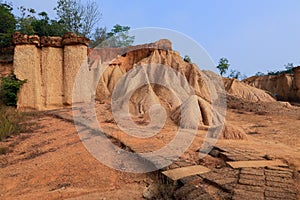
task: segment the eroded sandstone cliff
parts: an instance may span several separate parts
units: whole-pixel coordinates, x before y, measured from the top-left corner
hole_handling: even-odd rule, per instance
[[[260,102],[258,101],[265,102],[275,102],[276,100],[269,94],[263,90],[253,87],[237,80],[236,79],[224,78],[223,81],[224,79],[225,88],[228,95],[231,95],[237,98],[243,99],[248,101],[251,102]]]
[[[286,101],[295,101],[300,102],[300,66],[293,69],[294,74],[287,74],[273,75],[259,76],[255,76],[248,78],[242,81],[249,85],[269,92],[275,97],[279,100]]]
[[[87,57],[87,51],[88,39],[83,37],[78,36],[72,33],[67,33],[63,38],[57,37],[49,37],[29,36],[16,32],[13,36],[13,41],[15,48],[13,63],[14,72],[18,79],[27,81],[22,87],[18,95],[18,101],[17,103],[18,109],[25,110],[43,110],[60,108],[66,105],[71,105],[72,101],[72,91],[74,82],[77,72],[81,65]]]
[[[178,52],[172,50],[170,41],[166,40],[161,40],[155,43],[122,49],[95,49],[90,55],[91,71],[100,76],[99,82],[95,80],[98,83],[96,91],[96,99],[102,102],[109,101],[112,97],[112,102],[117,102],[120,104],[118,109],[124,109],[122,112],[126,113],[128,108],[131,115],[144,118],[148,118],[150,114],[149,112],[154,104],[158,104],[162,105],[166,111],[166,113],[175,122],[185,128],[196,128],[194,124],[206,125],[206,126],[222,124],[222,118],[220,115],[225,115],[225,110],[219,111],[215,111],[212,105],[218,100],[214,87],[221,87],[221,85],[213,84],[208,76],[200,70],[195,64],[186,62],[182,58]],[[104,71],[100,66],[108,61],[107,65]],[[222,79],[218,76],[215,80],[220,79],[218,84],[222,83]],[[226,104],[224,98],[222,103]],[[125,96],[130,94],[130,97]]]
[[[163,39],[153,43],[123,48],[103,48],[87,49],[88,39],[69,33],[62,38],[56,37],[48,37],[28,36],[17,33],[14,36],[15,51],[14,60],[14,68],[17,78],[28,81],[23,86],[19,94],[18,108],[26,110],[30,109],[39,110],[55,109],[81,102],[89,102],[95,99],[100,102],[110,104],[116,118],[120,117],[123,121],[118,124],[127,124],[134,118],[144,119],[144,122],[162,124],[165,116],[183,128],[214,128],[213,134],[223,126],[226,109],[226,92],[239,98],[243,98],[253,102],[262,101],[275,101],[268,94],[260,90],[234,80],[223,80],[220,76],[208,71],[201,71],[195,64],[184,61],[178,52],[172,50],[172,45],[169,40]]]

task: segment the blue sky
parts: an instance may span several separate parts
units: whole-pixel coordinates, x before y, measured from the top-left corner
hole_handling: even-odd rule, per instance
[[[98,26],[105,26],[109,29],[116,24],[127,25],[133,29],[147,27],[158,27],[172,29],[183,33],[192,38],[204,47],[216,64],[221,57],[228,58],[232,69],[236,69],[249,76],[254,74],[259,71],[266,72],[269,70],[279,70],[284,69],[284,65],[291,61],[295,65],[300,65],[300,1],[296,0],[259,0],[244,1],[238,0],[193,0],[187,1],[177,0],[166,0],[162,1],[156,0],[148,1],[130,0],[101,0],[103,1],[96,0],[104,16]],[[56,6],[56,1],[44,0],[16,0],[12,2],[15,7],[22,5],[34,8],[39,12],[44,10],[48,12],[50,16],[55,17],[55,13],[52,9]]]

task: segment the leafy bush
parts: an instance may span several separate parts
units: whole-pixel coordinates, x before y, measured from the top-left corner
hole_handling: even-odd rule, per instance
[[[190,63],[192,62],[191,59],[188,55],[185,55],[183,59],[185,62]]]
[[[23,119],[23,114],[19,113],[15,108],[11,107],[7,107],[3,105],[1,106],[0,104],[0,141],[5,138],[13,134],[17,134],[21,132],[23,129],[23,127],[21,123]]]
[[[5,105],[10,106],[16,106],[17,102],[17,94],[20,88],[26,81],[27,80],[18,80],[14,74],[13,75],[13,71],[9,76],[1,78],[0,94],[0,98]]]

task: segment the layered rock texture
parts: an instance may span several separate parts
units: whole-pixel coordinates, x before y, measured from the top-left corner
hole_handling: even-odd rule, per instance
[[[94,86],[96,90],[95,99],[101,102],[106,102],[112,100],[112,110],[118,113],[115,117],[125,114],[127,115],[127,121],[129,121],[131,116],[153,120],[156,115],[158,125],[160,121],[160,116],[167,115],[176,123],[184,128],[198,128],[198,125],[203,126],[214,126],[221,125],[225,111],[225,94],[221,78],[216,75],[209,75],[203,72],[194,64],[186,62],[182,59],[178,52],[172,50],[170,41],[164,39],[155,43],[120,49],[95,49],[89,56],[90,67],[92,72],[97,75],[93,82],[98,83]],[[217,111],[216,104],[222,104],[223,108]],[[160,105],[164,108],[165,112],[164,114],[159,107],[154,105]],[[211,76],[215,76],[212,82]]]
[[[15,33],[13,41],[15,45],[14,64],[14,70],[17,78],[28,81],[21,88],[18,101],[18,108],[24,110],[42,110],[55,109],[70,105],[74,103],[91,102],[95,99],[100,102],[110,104],[114,115],[114,120],[121,126],[129,125],[137,128],[133,122],[136,118],[146,124],[153,130],[164,125],[166,119],[170,119],[182,128],[191,128],[196,129],[201,128],[210,129],[213,138],[215,133],[220,131],[223,125],[226,111],[226,92],[231,95],[254,102],[261,101],[268,102],[275,101],[271,96],[262,90],[250,86],[233,79],[223,79],[219,76],[209,71],[201,71],[195,64],[184,61],[178,52],[172,50],[172,45],[169,40],[163,39],[153,43],[122,48],[102,48],[88,49],[88,39],[69,33],[62,38],[58,37],[47,37],[29,36]],[[227,133],[231,125],[227,125],[223,132],[223,138],[230,138]],[[234,134],[235,138],[243,139],[242,134]]]
[[[81,65],[87,59],[87,52],[88,38],[80,37],[72,33],[67,33],[63,38],[57,37],[44,37],[21,35],[23,34],[17,32],[13,36],[13,42],[15,46],[15,50],[13,64],[14,72],[19,80],[27,80],[26,84],[23,85],[21,90],[18,95],[18,108],[22,110],[43,110],[59,108],[65,105],[71,105],[72,101],[72,89],[76,74]]]
[[[293,69],[294,73],[294,74],[269,75],[265,76],[254,76],[244,80],[242,81],[244,82],[251,86],[268,91],[269,92],[275,97],[279,100],[286,101],[291,101],[300,102],[300,66],[297,67]]]
[[[243,99],[252,102],[260,102],[258,101],[265,102],[275,102],[276,100],[269,94],[263,90],[253,87],[237,80],[236,79],[224,78],[223,81],[224,79],[225,88],[228,95],[231,95],[237,98]]]

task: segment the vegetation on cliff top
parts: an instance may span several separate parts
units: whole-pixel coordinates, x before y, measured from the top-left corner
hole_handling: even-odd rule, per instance
[[[110,47],[122,47],[131,45],[133,43],[134,37],[128,35],[130,27],[117,24],[109,31],[104,27],[99,27],[98,24],[102,17],[102,14],[96,2],[92,1],[88,1],[84,4],[77,0],[58,0],[57,5],[54,9],[57,15],[57,19],[50,19],[47,12],[43,11],[37,13],[35,9],[22,6],[17,8],[20,12],[20,16],[14,16],[12,3],[4,2],[0,0],[0,50],[11,45],[11,36],[15,30],[28,35],[51,36],[62,36],[68,32],[73,32],[79,35],[87,37],[91,40],[91,46],[96,46],[106,40],[111,38],[109,43]]]
[[[223,57],[221,58],[220,59],[218,65],[216,67],[219,71],[221,76],[225,75],[229,69],[230,65],[228,59]],[[245,79],[246,77],[247,76],[243,74],[239,71],[235,69],[231,69],[229,75],[226,77],[231,78],[233,78],[241,80],[241,79]]]
[[[273,71],[268,71],[266,74],[261,72],[258,72],[254,75],[257,76],[272,75],[288,74],[293,74],[294,72],[293,73],[294,64],[292,63],[287,63],[285,66],[284,64],[285,70]]]

